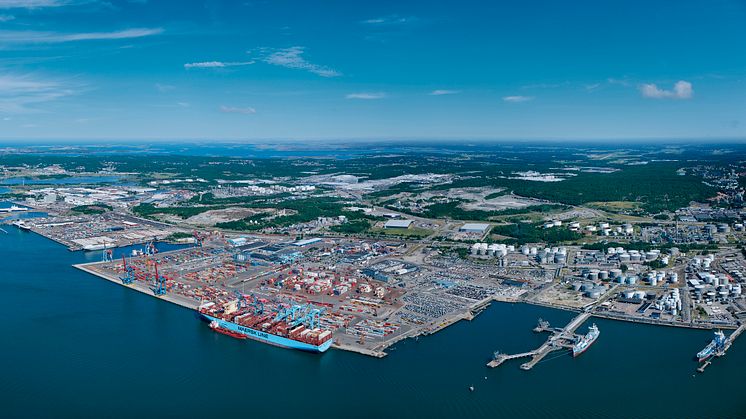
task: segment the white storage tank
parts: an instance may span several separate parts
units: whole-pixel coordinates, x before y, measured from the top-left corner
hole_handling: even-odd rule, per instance
[[[669,280],[670,282],[675,284],[678,283],[678,274],[675,272],[671,272],[669,276]]]

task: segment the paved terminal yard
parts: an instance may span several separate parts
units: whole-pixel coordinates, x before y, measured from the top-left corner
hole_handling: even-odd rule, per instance
[[[324,310],[320,318],[320,327],[334,331],[335,347],[378,357],[384,356],[386,348],[403,339],[433,333],[462,319],[470,319],[492,301],[523,302],[576,311],[587,311],[595,316],[661,325],[700,328],[736,328],[738,323],[734,315],[707,318],[698,302],[721,315],[728,303],[742,301],[742,297],[711,301],[687,279],[705,276],[683,258],[664,274],[634,264],[621,278],[606,255],[594,265],[608,271],[588,267],[588,254],[572,248],[564,251],[579,253],[582,263],[543,263],[533,256],[517,250],[498,261],[485,257],[463,258],[422,246],[414,248],[396,240],[377,241],[348,238],[329,238],[295,241],[284,236],[251,235],[229,236],[217,232],[198,235],[199,242],[192,247],[169,252],[133,254],[125,258],[77,266],[89,272],[120,284],[126,264],[132,271],[132,289],[154,295],[156,272],[165,280],[166,293],[158,297],[194,309],[202,302],[229,303],[236,300],[239,293],[262,302],[265,307],[309,303]],[[721,265],[733,271],[742,266],[730,253]],[[711,268],[719,268],[717,255],[712,255]],[[732,289],[740,282],[733,279]],[[655,283],[656,274],[663,282]]]
[[[247,236],[231,239],[216,234],[205,236],[201,245],[171,252],[132,255],[124,258],[81,265],[76,267],[119,284],[125,272],[125,262],[131,270],[134,280],[128,287],[154,296],[156,268],[165,281],[167,291],[161,298],[189,308],[196,308],[202,302],[227,303],[236,299],[236,292],[258,299],[267,307],[275,307],[279,304],[311,304],[325,309],[321,317],[321,327],[334,331],[335,347],[375,356],[384,356],[386,348],[404,338],[435,332],[459,320],[472,318],[473,312],[492,300],[515,301],[524,290],[518,287],[497,284],[488,277],[473,277],[468,270],[445,268],[420,260],[407,261],[403,256],[406,249],[398,242],[382,242],[339,239],[326,239],[306,244],[265,236]]]
[[[112,212],[96,215],[52,216],[42,218],[25,220],[24,223],[33,231],[66,246],[71,250],[98,250],[119,247],[165,239],[175,233],[188,231],[174,226],[155,221],[143,219],[129,215]]]
[[[672,250],[642,252],[620,248],[588,250],[575,246],[545,248],[542,244],[519,246],[474,244],[467,255],[449,252],[436,243],[398,239],[369,239],[327,236],[297,241],[285,235],[228,234],[201,230],[196,232],[118,212],[100,214],[58,215],[23,221],[29,229],[75,250],[102,251],[102,257],[107,257],[106,249],[176,237],[193,243],[193,247],[170,252],[150,253],[148,246],[125,258],[133,274],[132,288],[154,296],[156,266],[165,281],[166,294],[158,297],[193,309],[208,300],[222,305],[238,298],[236,292],[262,301],[268,307],[310,303],[323,310],[320,327],[334,331],[335,347],[381,357],[388,347],[402,339],[433,333],[460,320],[469,319],[492,301],[523,302],[579,312],[590,310],[597,317],[678,327],[736,329],[746,317],[746,301],[741,290],[746,286],[746,260],[739,250],[723,246],[713,254],[680,255]],[[91,273],[118,283],[125,270],[122,259],[78,266]]]

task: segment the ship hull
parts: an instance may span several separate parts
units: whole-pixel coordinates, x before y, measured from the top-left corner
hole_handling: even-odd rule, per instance
[[[573,357],[576,357],[582,354],[590,348],[595,342],[598,339],[599,335],[596,328],[596,333],[587,335],[584,339],[584,341],[579,344],[577,344],[572,348]]]
[[[573,357],[577,357],[587,351],[590,346],[592,346],[593,342],[591,342],[585,347],[581,349],[573,349]]]
[[[284,337],[275,335],[243,326],[202,313],[197,313],[198,317],[203,321],[210,323],[214,320],[220,327],[242,335],[249,339],[255,340],[264,343],[284,348],[292,349],[316,353],[322,353],[329,349],[334,339],[330,339],[320,345],[314,345]]]

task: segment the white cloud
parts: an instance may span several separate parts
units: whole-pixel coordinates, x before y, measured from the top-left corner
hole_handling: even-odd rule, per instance
[[[657,99],[663,99],[667,98],[674,99],[690,99],[693,95],[693,90],[691,82],[681,80],[675,83],[672,90],[667,90],[659,88],[656,84],[643,84],[640,86],[640,90],[643,97]]]
[[[0,0],[0,9],[31,9],[53,7],[57,7],[64,6],[71,3],[70,1],[60,0]]]
[[[254,64],[254,61],[240,62],[229,62],[211,61],[206,62],[197,62],[184,64],[184,68],[188,69],[195,68],[222,68],[238,66],[244,66]]]
[[[4,22],[8,22],[14,20],[15,18],[15,16],[6,14],[0,14],[0,23]]]
[[[523,96],[517,95],[515,96],[508,96],[502,97],[503,101],[511,103],[516,103],[527,102],[532,100],[535,98],[532,96]]]
[[[386,93],[382,92],[364,92],[360,93],[355,93],[348,94],[344,97],[348,99],[373,100],[382,99],[386,97]]]
[[[340,72],[325,66],[314,64],[309,62],[302,56],[305,51],[305,47],[296,46],[288,48],[273,51],[268,55],[263,58],[263,61],[269,64],[288,68],[305,70],[323,77],[337,77],[343,75]]]
[[[435,96],[446,95],[450,95],[457,94],[461,93],[461,90],[457,90],[437,89],[439,90],[434,90],[428,94]]]
[[[384,25],[402,25],[415,22],[419,19],[415,17],[404,17],[397,15],[391,15],[382,17],[367,19],[359,22],[366,25],[377,25],[381,26]]]
[[[163,28],[134,28],[117,31],[107,32],[71,33],[44,32],[36,31],[14,31],[10,30],[0,31],[0,45],[5,44],[23,44],[46,43],[58,43],[93,40],[112,40],[138,38],[150,36],[159,34],[163,32]]]
[[[166,92],[171,91],[176,89],[176,87],[172,85],[157,83],[156,82],[155,87],[159,92]]]
[[[48,80],[44,80],[28,76],[0,75],[0,113],[31,113],[40,111],[32,105],[52,101],[77,93],[73,89],[58,82]]]
[[[226,113],[234,113],[248,115],[254,114],[256,113],[256,109],[251,107],[233,107],[223,105],[219,108],[221,112]]]

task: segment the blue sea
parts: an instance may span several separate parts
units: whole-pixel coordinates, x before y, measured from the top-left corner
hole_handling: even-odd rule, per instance
[[[536,348],[543,338],[530,331],[540,316],[559,326],[573,317],[571,313],[520,304],[495,304],[470,322],[464,321],[434,335],[399,343],[382,360],[336,350],[317,355],[282,349],[251,341],[239,341],[213,332],[185,309],[73,269],[72,264],[101,259],[100,252],[73,252],[38,235],[7,226],[0,233],[0,251],[5,263],[0,279],[0,337],[0,418],[91,418],[168,417],[191,418],[231,417],[376,418],[394,417],[417,418],[731,418],[746,417],[746,399],[742,396],[746,367],[746,340],[737,341],[726,357],[717,360],[704,374],[696,373],[693,355],[709,341],[711,332],[657,327],[595,319],[602,333],[599,339],[582,357],[551,356],[528,372],[519,369],[520,361],[511,361],[494,370],[484,367],[494,350],[516,352]]]

